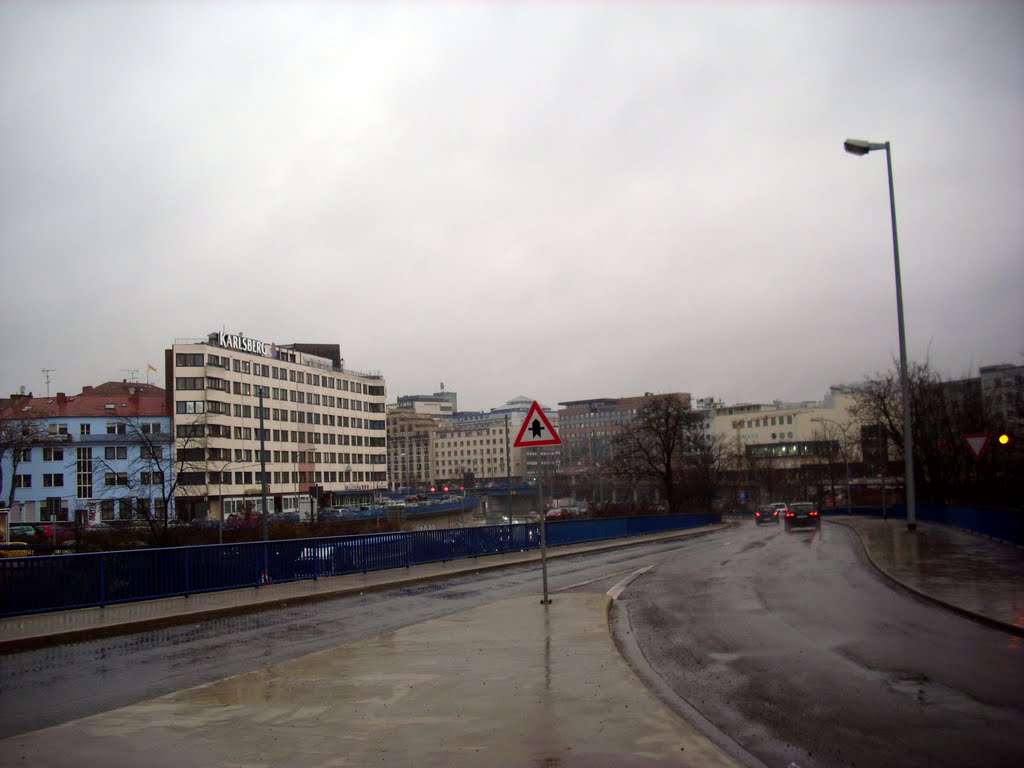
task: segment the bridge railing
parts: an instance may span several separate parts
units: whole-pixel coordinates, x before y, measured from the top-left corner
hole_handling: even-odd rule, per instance
[[[917,521],[949,525],[1020,546],[1024,546],[1024,510],[950,505],[918,504],[916,508],[916,517]],[[871,506],[852,507],[849,511],[849,515],[866,516],[886,516],[890,518],[906,519],[906,506],[901,504],[887,507],[884,511],[881,507]],[[846,507],[822,510],[826,516],[847,514]]]
[[[448,529],[184,547],[0,559],[0,617],[132,602],[387,569],[534,549],[540,546],[540,526],[537,522]],[[706,526],[721,522],[721,515],[668,515],[550,522],[545,525],[549,547]]]

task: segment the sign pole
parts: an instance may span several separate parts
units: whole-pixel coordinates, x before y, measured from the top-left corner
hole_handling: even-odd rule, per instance
[[[537,401],[534,401],[527,413],[514,444],[514,448],[539,448],[545,446],[562,444],[561,438]],[[543,461],[537,477],[537,492],[540,515],[541,556],[542,568],[543,594],[542,604],[550,604],[548,589],[546,553],[546,517],[543,498]]]
[[[543,592],[543,598],[541,603],[546,605],[551,603],[548,590],[548,580],[546,556],[546,516],[544,508],[542,481],[542,474],[538,473],[538,493],[540,512],[541,552]]]

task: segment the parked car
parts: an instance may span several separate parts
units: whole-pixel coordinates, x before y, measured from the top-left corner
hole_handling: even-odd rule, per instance
[[[778,524],[779,520],[779,511],[772,505],[764,505],[756,509],[754,514],[755,518],[755,524],[760,525],[763,523],[774,523]]]
[[[785,514],[785,529],[788,533],[793,527],[799,526],[820,528],[821,521],[819,511],[816,505],[811,502],[793,502],[788,505],[788,510]]]
[[[12,542],[16,540],[30,539],[36,535],[36,529],[33,525],[20,523],[14,523],[9,526],[8,531],[8,537]]]

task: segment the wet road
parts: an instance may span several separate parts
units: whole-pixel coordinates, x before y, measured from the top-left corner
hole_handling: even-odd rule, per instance
[[[0,739],[126,705],[342,645],[348,644],[508,598],[541,594],[539,566],[528,565],[420,584],[415,587],[369,593],[158,630],[7,655],[0,664]],[[551,592],[563,590],[603,593],[609,586],[637,568],[658,562],[679,544],[675,542],[662,542],[548,561]]]
[[[1024,721],[1024,656],[1020,638],[986,627],[893,587],[862,560],[852,532],[827,522],[822,531],[785,533],[774,527],[748,525],[680,544],[674,553],[623,591],[612,618],[620,649],[652,690],[681,715],[704,726],[717,740],[732,740],[767,765],[832,766],[995,766],[1024,764],[1024,745],[1019,730]]]

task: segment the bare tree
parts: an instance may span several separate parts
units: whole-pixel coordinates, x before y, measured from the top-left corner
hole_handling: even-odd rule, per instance
[[[97,473],[115,476],[115,485],[125,487],[120,498],[132,500],[132,518],[146,522],[156,546],[167,546],[170,542],[171,521],[176,517],[175,498],[205,495],[208,464],[212,458],[207,447],[207,427],[205,419],[179,426],[177,436],[160,428],[163,423],[153,417],[121,416],[118,421],[124,425],[125,445],[138,446],[138,455],[132,454],[124,471],[125,464],[110,463],[119,459],[117,454],[108,459],[105,455],[97,460]],[[203,483],[195,482],[201,476]]]
[[[37,446],[50,444],[57,441],[49,435],[44,423],[35,418],[22,418],[9,414],[0,420],[0,469],[6,460],[11,469],[10,486],[7,491],[7,507],[12,506],[17,489],[18,468],[27,458],[28,452]],[[3,494],[3,472],[0,470],[0,494]]]
[[[706,430],[703,416],[698,412],[692,412],[683,422],[683,452],[682,456],[683,470],[680,474],[681,484],[684,496],[690,503],[707,510],[711,510],[716,497],[728,471],[735,465],[735,457],[731,444],[725,439]]]
[[[914,447],[913,462],[917,494],[925,501],[943,502],[974,495],[980,483],[979,467],[964,446],[962,435],[983,432],[988,427],[983,409],[980,379],[945,381],[927,362],[911,364],[908,369],[912,434]],[[885,443],[894,445],[902,461],[904,448],[902,402],[899,368],[895,363],[890,371],[869,377],[854,393],[853,414],[862,427],[879,435]]]

